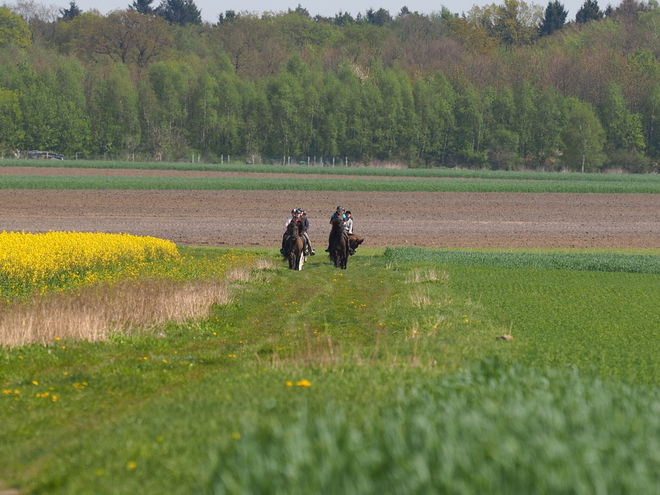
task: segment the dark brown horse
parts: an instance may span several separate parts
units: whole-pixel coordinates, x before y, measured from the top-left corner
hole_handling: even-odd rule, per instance
[[[357,235],[353,234],[348,234],[349,242],[349,255],[350,255],[354,254],[357,248],[364,242],[365,238],[359,238]]]
[[[329,255],[336,268],[346,269],[347,262],[349,255],[349,244],[348,235],[344,228],[344,221],[340,218],[333,218],[331,221],[331,230],[329,238]]]
[[[304,250],[304,242],[300,234],[299,222],[292,221],[289,224],[286,232],[288,239],[285,250],[285,257],[289,262],[289,268],[300,271],[305,261]]]

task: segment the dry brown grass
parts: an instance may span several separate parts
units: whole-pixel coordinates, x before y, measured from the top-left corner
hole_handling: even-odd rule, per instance
[[[176,283],[164,280],[148,280],[137,282],[126,282],[111,286],[97,286],[74,293],[63,293],[33,298],[28,301],[6,307],[0,316],[0,344],[11,347],[33,343],[46,344],[56,339],[69,338],[92,341],[105,340],[112,331],[129,332],[134,329],[154,327],[169,321],[179,322],[208,316],[212,304],[226,304],[231,300],[224,282],[211,281],[187,283]]]
[[[208,280],[188,282],[179,282],[163,279],[128,281],[112,285],[100,285],[83,289],[79,291],[38,296],[0,308],[0,346],[14,347],[32,343],[47,344],[55,340],[68,338],[95,341],[106,340],[111,332],[127,332],[155,328],[167,322],[180,323],[209,316],[212,304],[228,304],[231,300],[228,284],[239,282],[246,283],[256,278],[262,280],[264,275],[248,268],[230,270],[225,280]],[[257,268],[271,268],[268,264],[260,263]]]

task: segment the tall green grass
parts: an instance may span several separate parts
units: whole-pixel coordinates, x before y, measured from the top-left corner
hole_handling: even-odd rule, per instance
[[[266,281],[234,285],[233,304],[217,306],[209,319],[162,328],[163,335],[117,336],[109,343],[58,342],[51,346],[0,351],[0,383],[3,390],[21,390],[0,395],[0,459],[0,479],[39,493],[288,493],[654,493],[660,476],[660,372],[655,307],[660,291],[658,274],[538,267],[522,252],[506,266],[472,258],[425,259],[417,250],[383,253],[360,249],[345,271],[335,270],[324,257],[313,257],[300,273],[279,266]],[[34,395],[51,389],[61,397],[56,403]],[[583,263],[602,254],[581,252]],[[512,333],[513,341],[495,340],[501,333]]]
[[[394,262],[405,263],[425,263],[429,262],[454,265],[510,268],[531,268],[553,270],[568,270],[614,272],[660,274],[660,257],[656,254],[624,254],[604,251],[596,253],[582,252],[542,252],[538,253],[518,252],[470,251],[450,250],[437,250],[418,248],[386,248],[384,256]]]
[[[49,481],[38,488],[40,493],[113,493],[287,494],[504,493],[654,493],[659,473],[660,450],[655,440],[660,433],[660,391],[607,383],[575,373],[541,372],[515,367],[505,369],[491,361],[464,372],[443,376],[417,372],[395,373],[373,370],[284,372],[265,370],[243,379],[217,374],[99,427],[93,436],[84,435],[54,460],[49,470]],[[287,378],[308,377],[312,387],[286,386]]]

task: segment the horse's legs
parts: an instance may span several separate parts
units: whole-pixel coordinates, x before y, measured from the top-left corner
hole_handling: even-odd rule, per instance
[[[285,256],[288,251],[288,247],[290,239],[290,237],[286,231],[283,236],[282,243],[282,247],[280,251]]]

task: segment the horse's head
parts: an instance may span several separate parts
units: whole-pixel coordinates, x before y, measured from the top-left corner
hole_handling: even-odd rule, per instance
[[[344,221],[341,217],[336,217],[331,219],[331,226],[332,231],[342,231],[344,228]]]
[[[290,222],[289,222],[286,228],[286,232],[290,235],[298,232],[297,224],[297,221],[293,220]]]

